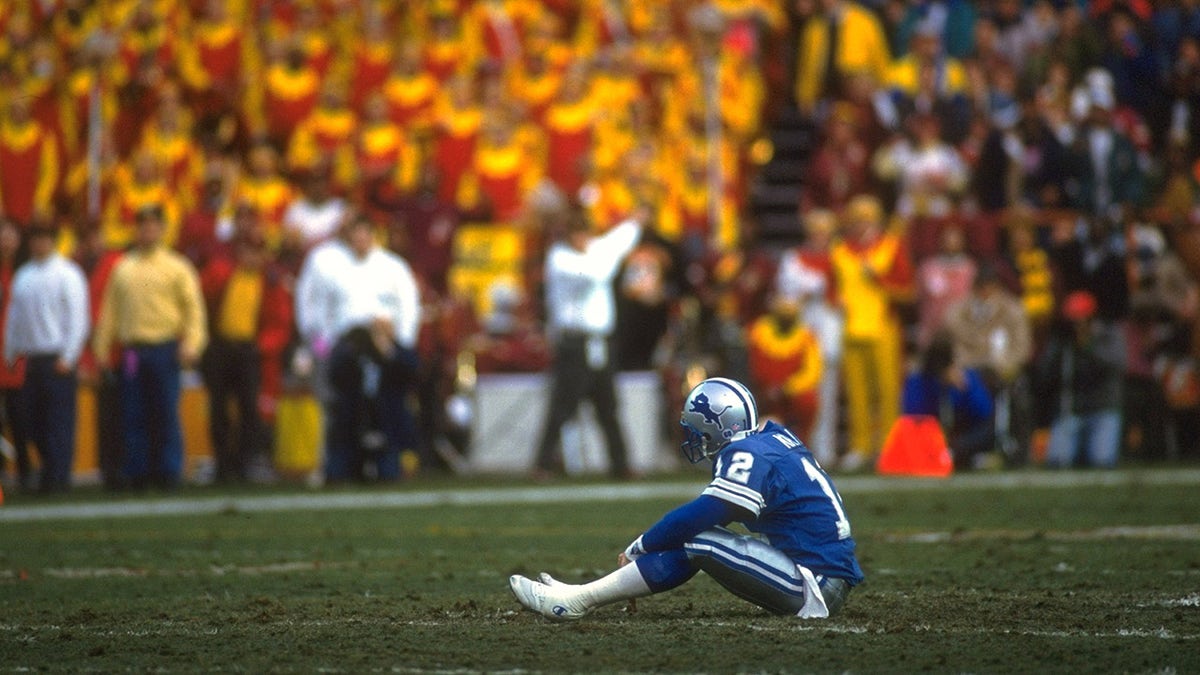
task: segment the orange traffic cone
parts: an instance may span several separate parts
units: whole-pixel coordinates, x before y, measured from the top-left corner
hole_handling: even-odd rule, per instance
[[[948,477],[953,472],[953,461],[943,432],[937,418],[925,415],[906,415],[898,418],[889,432],[876,465],[877,473],[888,475],[901,475],[925,477]]]

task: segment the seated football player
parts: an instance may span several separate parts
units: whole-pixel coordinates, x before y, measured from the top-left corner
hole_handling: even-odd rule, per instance
[[[671,511],[618,555],[619,568],[598,580],[578,585],[564,583],[543,572],[536,581],[517,574],[510,577],[510,588],[522,606],[553,620],[577,620],[600,606],[671,590],[703,570],[733,594],[776,614],[823,619],[839,612],[852,588],[864,579],[855,555],[855,544],[840,495],[805,445],[784,427],[771,421],[760,427],[754,395],[742,383],[724,378],[710,378],[697,385],[687,396],[681,418],[685,436],[683,452],[692,463],[712,459],[713,479],[696,499]],[[737,521],[753,534],[741,534],[726,527]]]

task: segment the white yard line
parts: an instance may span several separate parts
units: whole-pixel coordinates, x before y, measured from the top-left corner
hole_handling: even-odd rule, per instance
[[[1102,541],[1118,539],[1129,539],[1171,541],[1200,541],[1200,523],[1192,524],[1105,527],[1072,531],[1025,529],[975,529],[967,531],[935,531],[885,535],[884,539],[890,543],[933,544],[956,542],[995,540],[1022,541],[1036,537],[1056,541]]]
[[[1112,630],[1043,630],[981,626],[966,628],[940,628],[929,625],[916,624],[904,628],[902,632],[950,636],[1002,636],[1065,639],[1095,638],[1110,639],[1116,638],[1153,639],[1173,641],[1200,641],[1200,634],[1162,627],[1156,628],[1119,628]],[[0,622],[0,634],[11,633],[30,634],[67,628],[74,634],[89,637],[191,637],[221,634],[225,629],[212,627],[198,628],[190,623],[166,620],[124,628],[57,624],[29,624]],[[765,634],[783,635],[796,633],[872,635],[894,632],[892,628],[824,622],[779,622],[768,624],[744,623],[695,619],[693,625],[715,627],[729,627]],[[309,628],[346,625],[361,626],[365,621],[357,616],[343,619],[301,620],[283,619],[264,622],[263,627],[282,626]],[[412,621],[378,621],[373,623],[382,627],[397,626],[442,627],[453,624],[452,620],[443,621],[427,619]],[[518,612],[507,612],[504,616],[513,616]]]
[[[0,507],[0,523],[154,516],[183,516],[229,512],[270,512],[316,510],[330,510],[556,503],[673,498],[687,499],[698,494],[704,483],[704,476],[698,473],[696,482],[656,483],[652,482],[478,489],[410,490],[403,488],[394,492],[310,493],[292,495],[138,498],[59,504],[36,504]],[[1200,485],[1200,469],[1132,469],[1111,471],[1018,472],[962,474],[946,479],[927,479],[873,476],[835,476],[839,491],[845,494],[886,492],[994,488],[998,489],[1144,485]]]
[[[997,635],[1030,637],[1075,639],[1082,638],[1149,638],[1169,640],[1200,640],[1200,634],[1189,632],[1178,632],[1162,627],[1156,629],[1130,628],[1103,631],[1085,630],[1036,630],[981,626],[976,628],[939,628],[929,625],[913,625],[904,628],[902,632],[925,633],[937,635]],[[884,634],[895,630],[890,628],[870,628],[859,625],[827,624],[820,622],[800,622],[774,625],[736,624],[725,621],[709,622],[697,620],[697,624],[740,628],[765,633],[778,633],[801,632],[805,633]]]

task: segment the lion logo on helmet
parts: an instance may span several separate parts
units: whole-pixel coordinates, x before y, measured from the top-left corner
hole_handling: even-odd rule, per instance
[[[715,424],[720,429],[724,429],[720,416],[726,412],[731,406],[726,406],[718,411],[713,410],[709,399],[706,394],[700,392],[691,402],[691,407],[689,411],[698,413],[704,417],[706,423]]]

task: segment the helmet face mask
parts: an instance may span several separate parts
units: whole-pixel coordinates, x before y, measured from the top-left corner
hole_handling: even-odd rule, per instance
[[[684,455],[690,463],[695,464],[710,456],[707,452],[708,440],[705,434],[686,422],[681,420],[680,424],[683,429],[684,435],[684,440],[681,446]]]
[[[686,398],[680,421],[684,434],[684,442],[680,445],[684,455],[692,464],[713,457],[731,442],[754,432],[758,424],[757,407],[753,396],[747,388],[737,381],[725,378],[710,378],[695,386]]]

